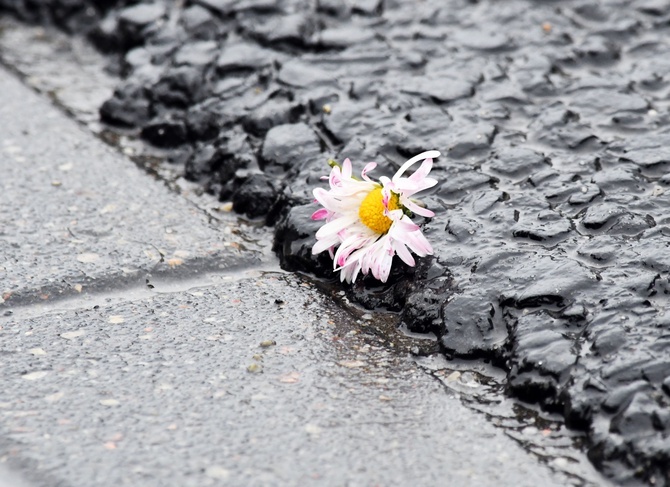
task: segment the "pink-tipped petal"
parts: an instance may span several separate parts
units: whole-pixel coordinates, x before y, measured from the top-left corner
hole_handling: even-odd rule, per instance
[[[331,188],[336,188],[342,186],[342,176],[340,168],[336,166],[337,167],[333,167],[330,173],[329,178],[329,184]]]
[[[380,176],[378,184],[369,178],[368,173],[376,167],[376,163],[368,163],[361,173],[361,179],[352,178],[352,163],[347,158],[341,167],[334,167],[328,177],[330,189],[317,188],[313,191],[315,199],[322,207],[312,214],[312,219],[324,222],[316,234],[316,240],[311,251],[316,254],[327,250],[333,260],[333,270],[339,272],[341,281],[354,282],[359,275],[371,274],[380,281],[387,282],[395,254],[406,264],[412,266],[416,265],[415,255],[424,256],[432,253],[433,249],[419,228],[404,212],[407,208],[418,215],[430,216],[434,213],[420,206],[410,199],[413,194],[436,185],[437,180],[427,177],[432,168],[432,159],[440,154],[436,151],[428,151],[407,161],[392,179]],[[392,220],[390,228],[382,235],[362,224],[358,214],[361,205],[370,192],[382,188],[383,214]],[[423,161],[419,168],[409,177],[401,177],[417,161]],[[392,210],[389,206],[396,194],[403,209]]]
[[[404,206],[414,213],[421,216],[426,217],[434,217],[435,213],[427,209],[422,207],[407,198],[405,201],[402,201],[403,206]]]
[[[396,210],[396,212],[400,212],[399,216],[400,218],[394,220],[394,224],[392,226],[390,230],[391,233],[399,232],[404,233],[409,233],[419,231],[420,227],[413,222],[408,216],[402,214],[401,210]],[[390,218],[394,219],[398,215],[397,213],[394,215],[390,215]]]
[[[311,219],[314,220],[319,220],[326,219],[330,213],[326,208],[322,208],[322,209],[317,210],[312,214]]]
[[[391,269],[392,265],[392,261],[394,253],[389,241],[381,248],[383,249],[381,253],[377,269],[378,273],[378,278],[381,282],[385,283],[388,279]]]
[[[373,162],[369,162],[364,168],[361,173],[361,176],[364,180],[369,182],[372,181],[367,174],[369,172],[375,168],[376,168],[377,164],[377,163]]]
[[[430,172],[432,168],[433,164],[433,158],[428,158],[423,161],[421,165],[408,179],[414,181],[420,181],[424,179]]]
[[[388,188],[384,187],[383,189],[382,187],[382,203],[386,211],[388,211],[388,205],[390,201],[391,197],[391,192]]]
[[[335,254],[334,261],[334,269],[344,267],[347,263],[347,259],[351,253],[357,249],[355,245],[356,241],[358,240],[357,236],[351,236],[341,242],[341,243]]]
[[[393,183],[395,187],[394,191],[405,195],[410,196],[418,192],[423,191],[432,187],[436,185],[438,182],[435,178],[428,178],[428,177],[417,181],[414,181],[408,178],[401,178]]]
[[[329,203],[333,202],[333,198],[331,194],[326,190],[322,188],[315,188],[313,191],[313,195],[318,203],[327,208],[329,207]]]
[[[410,249],[416,254],[422,257],[433,254],[433,248],[427,240],[421,231],[415,231],[417,232],[412,232],[407,235],[407,241],[405,242]]]

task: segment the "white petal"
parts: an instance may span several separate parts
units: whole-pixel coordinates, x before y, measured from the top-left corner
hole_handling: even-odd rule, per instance
[[[355,282],[357,277],[360,272],[361,267],[359,262],[357,262],[356,266],[355,266],[353,274],[350,282]]]
[[[352,164],[349,158],[347,158],[343,161],[342,172],[342,176],[347,179],[350,179],[352,174]]]
[[[372,181],[367,174],[369,172],[375,168],[376,168],[377,164],[377,163],[373,162],[369,162],[364,168],[361,173],[362,178],[366,181],[372,182],[370,181]]]
[[[342,178],[341,171],[339,167],[333,167],[330,173],[329,178],[329,184],[331,188],[341,187],[342,183]]]
[[[394,223],[389,231],[388,235],[393,239],[401,242],[408,246],[414,253],[422,257],[428,255],[432,255],[433,251],[432,247],[421,231],[409,218],[405,216],[402,221]],[[417,229],[407,231],[413,227]]]
[[[356,221],[357,217],[354,217],[346,215],[348,216],[343,216],[325,224],[317,231],[316,235],[317,239],[321,239],[330,235],[334,235],[351,225]]]
[[[415,264],[415,260],[407,248],[402,242],[398,241],[393,241],[393,248],[395,252],[400,258],[402,260],[409,266],[414,267],[416,263]]]
[[[433,164],[433,158],[428,158],[423,161],[421,165],[409,178],[410,180],[418,182],[424,179],[430,172],[432,168]]]
[[[413,222],[407,215],[401,214],[399,219],[395,220],[393,215],[391,218],[394,219],[394,222],[389,230],[389,233],[394,233],[398,232],[407,233],[419,230],[420,227]]]
[[[340,203],[331,193],[322,188],[316,188],[313,190],[313,194],[318,203],[328,210],[333,212],[337,211],[338,207]]]
[[[385,283],[388,279],[392,265],[392,261],[394,253],[390,243],[387,238],[383,245],[382,249],[377,256],[377,263],[376,268],[377,274],[375,274],[375,267],[373,267],[373,275],[378,278],[381,282]]]
[[[386,208],[383,214],[392,220],[394,222],[401,221],[404,214],[402,210],[400,209],[388,211]]]
[[[402,198],[400,203],[414,213],[426,217],[432,217],[436,214],[432,211],[422,207],[412,201],[408,198]]]
[[[349,236],[343,241],[335,254],[334,263],[335,267],[344,267],[347,265],[349,256],[356,250],[363,247],[367,244],[367,238],[358,234],[354,234]]]
[[[371,268],[373,262],[376,249],[380,243],[378,241],[371,244],[365,248],[358,251],[355,256],[361,263],[361,269],[364,274],[368,274]]]
[[[396,193],[397,192],[409,196],[414,194],[425,190],[434,186],[439,182],[435,179],[431,178],[425,178],[419,181],[413,181],[408,178],[401,178],[394,183]]]
[[[424,152],[413,157],[404,163],[392,178],[394,181],[401,177],[407,169],[417,162],[421,160],[428,159],[433,159],[439,157],[440,155],[439,151],[433,150]]]
[[[427,255],[433,255],[433,248],[420,230],[417,231],[412,232],[407,235],[407,242],[405,242],[412,251],[419,256],[423,257]]]
[[[344,267],[340,269],[340,280],[343,281],[350,282],[348,283],[354,282],[360,270],[360,263],[357,261],[352,261],[351,263]]]
[[[336,235],[332,237],[319,240],[315,243],[312,249],[312,254],[315,255],[327,250],[331,249],[335,246],[339,244],[339,239]]]

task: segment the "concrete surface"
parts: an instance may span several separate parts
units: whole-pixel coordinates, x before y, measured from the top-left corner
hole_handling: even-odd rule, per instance
[[[233,236],[234,220],[210,224],[203,213],[141,172],[0,69],[0,268],[0,287],[8,293],[0,307],[0,419],[0,486],[8,487],[7,466],[36,486],[343,485],[512,485],[516,486],[567,485],[569,479],[554,473],[480,415],[473,412],[384,339],[359,330],[368,316],[350,316],[300,277],[262,270],[256,251],[244,251]],[[159,267],[171,281],[151,288],[142,285],[141,279]],[[136,280],[122,278],[128,268]],[[181,274],[175,269],[195,269]]]
[[[0,188],[0,302],[43,301],[55,296],[78,294],[91,287],[109,286],[113,283],[143,283],[147,274],[194,274],[205,268],[218,268],[259,262],[258,247],[238,236],[239,225],[233,215],[222,214],[214,233],[210,217],[183,198],[175,198],[165,186],[153,180],[129,161],[121,159],[115,151],[91,137],[85,137],[75,124],[36,96],[26,97],[27,90],[17,82],[4,76],[1,84],[2,102],[0,109],[0,156],[2,163]],[[249,245],[256,250],[244,252]]]
[[[17,477],[14,473],[10,471],[5,467],[0,465],[0,487],[29,487],[21,478]]]

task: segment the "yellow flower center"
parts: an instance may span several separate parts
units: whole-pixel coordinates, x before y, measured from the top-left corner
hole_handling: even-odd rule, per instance
[[[361,204],[359,210],[359,217],[362,223],[375,232],[380,234],[384,234],[388,231],[392,224],[392,220],[384,215],[384,208],[382,192],[382,188],[377,188],[370,192],[365,198]],[[388,206],[389,210],[402,209],[399,200],[399,196],[395,193],[391,192],[391,197]]]

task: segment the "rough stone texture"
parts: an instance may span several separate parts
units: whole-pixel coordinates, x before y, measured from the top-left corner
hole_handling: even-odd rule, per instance
[[[97,232],[84,242],[118,265],[143,265],[145,248],[129,240],[129,236],[152,237],[170,249],[170,234],[191,252],[175,254],[174,271],[134,286],[120,280],[113,264],[96,267],[82,290],[67,297],[53,293],[36,303],[12,296],[0,305],[0,487],[17,487],[247,486],[436,485],[448,478],[463,486],[500,485],[545,486],[584,485],[583,468],[552,472],[551,461],[583,465],[583,454],[572,446],[564,428],[554,423],[541,432],[535,425],[522,439],[512,434],[529,422],[514,411],[516,401],[498,397],[508,431],[495,426],[489,418],[464,405],[453,385],[482,389],[482,384],[456,380],[448,390],[438,378],[438,363],[428,371],[414,362],[409,350],[435,351],[435,341],[408,337],[396,329],[398,318],[340,306],[308,280],[280,271],[268,253],[260,266],[240,268],[227,252],[210,253],[212,242],[239,243],[231,229],[246,237],[234,256],[256,265],[252,231],[231,227],[236,215],[214,217],[181,193],[166,190],[42,98],[0,68],[0,120],[9,149],[0,153],[0,170],[8,176],[3,180],[0,244],[19,276],[0,274],[2,280],[33,276],[24,286],[39,291],[45,281],[55,286],[79,267],[72,255],[83,242],[53,239],[66,218],[71,228],[86,229],[84,223],[101,222],[115,227],[118,239]],[[112,209],[80,201],[109,193],[114,188],[120,205],[135,204],[122,219],[108,216]],[[549,438],[554,446],[547,461],[530,446]],[[30,213],[29,225],[5,218],[37,205],[43,211]],[[45,175],[61,174],[61,185],[43,187]],[[50,153],[59,165],[55,173],[42,153]],[[601,485],[599,475],[589,475],[589,485]],[[199,271],[187,276],[177,270],[186,267]],[[39,246],[49,258],[34,258]]]
[[[667,2],[642,0],[496,1],[254,1],[200,0],[174,13],[173,22],[153,21],[132,40],[144,51],[122,51],[127,78],[101,112],[106,120],[144,128],[163,120],[184,120],[189,129],[184,142],[197,148],[188,164],[206,186],[228,200],[263,194],[276,215],[286,215],[276,230],[284,264],[309,268],[308,239],[293,207],[309,204],[311,190],[327,170],[325,159],[349,157],[360,165],[372,159],[382,163],[379,173],[390,173],[405,158],[424,149],[438,149],[444,154],[433,172],[443,183],[424,199],[438,214],[423,226],[437,253],[412,272],[398,265],[388,287],[369,292],[371,281],[353,286],[350,293],[369,305],[401,308],[409,328],[437,332],[447,355],[488,358],[508,369],[510,391],[564,415],[570,425],[587,430],[591,460],[615,480],[670,485],[667,413],[669,403],[670,349],[666,338],[670,264],[668,119],[669,17]],[[296,157],[284,161],[276,150],[266,158],[282,125],[293,126],[306,147],[292,147]],[[239,151],[219,164],[201,153],[207,146],[226,148],[232,129],[243,138]],[[261,189],[257,171],[240,171],[251,160],[272,177],[283,195]],[[113,38],[123,31],[109,20],[123,13],[113,9],[99,26]],[[209,57],[202,39],[219,43],[219,54]],[[25,15],[24,2],[3,4]],[[183,63],[188,45],[198,63]],[[198,21],[208,26],[200,36],[194,33]],[[249,181],[259,181],[257,194],[249,188]],[[57,21],[59,9],[45,7]]]

